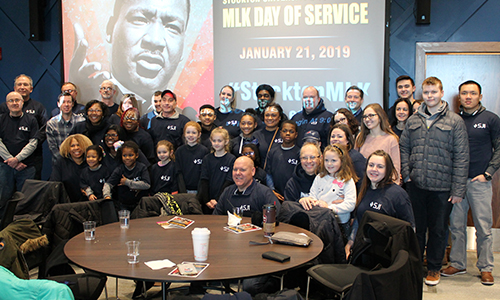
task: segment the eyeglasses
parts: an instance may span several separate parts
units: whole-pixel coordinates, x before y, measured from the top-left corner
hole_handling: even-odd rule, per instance
[[[105,137],[118,137],[118,134],[105,134]]]
[[[90,109],[89,108],[88,113],[102,113],[102,110],[98,109]]]
[[[6,101],[9,103],[19,103],[23,100],[19,99],[10,99]]]
[[[252,156],[256,153],[252,151],[250,152],[245,152],[241,154],[244,156]]]
[[[100,90],[105,91],[110,91],[114,89],[111,87],[101,87]]]
[[[69,90],[65,90],[64,89],[63,94],[66,93],[70,94],[76,90],[73,89],[67,89]]]
[[[379,116],[376,114],[366,114],[368,115],[363,115],[362,119],[363,118],[365,120],[367,119],[371,119],[375,117],[375,116]]]
[[[132,117],[127,116],[123,119],[127,120],[136,121],[138,120],[137,117]]]
[[[317,156],[306,156],[300,157],[301,160],[306,161],[312,161],[320,157],[319,155]]]

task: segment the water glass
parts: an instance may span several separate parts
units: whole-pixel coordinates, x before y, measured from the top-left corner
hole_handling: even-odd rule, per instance
[[[95,238],[95,234],[96,222],[94,221],[87,221],[83,222],[85,240],[94,240]]]

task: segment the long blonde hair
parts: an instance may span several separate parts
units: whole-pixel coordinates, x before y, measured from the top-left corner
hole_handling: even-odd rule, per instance
[[[325,149],[323,153],[323,159],[321,160],[321,164],[319,168],[319,176],[322,177],[328,175],[328,171],[326,169],[324,162],[327,152],[334,152],[338,155],[341,162],[341,165],[338,171],[336,176],[345,182],[351,179],[353,179],[355,183],[359,180],[356,174],[350,157],[345,146],[338,144],[334,144],[332,145],[328,145]]]
[[[389,123],[387,115],[380,105],[377,103],[373,103],[365,106],[364,112],[369,108],[373,109],[377,115],[379,119],[379,123],[380,129],[384,132],[393,136],[399,141],[398,137],[392,130]],[[361,123],[361,131],[358,135],[355,143],[357,148],[361,148],[366,140],[366,138],[370,132],[370,131],[365,124],[363,120]]]

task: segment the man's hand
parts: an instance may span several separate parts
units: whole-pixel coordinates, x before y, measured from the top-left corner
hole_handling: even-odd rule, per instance
[[[97,199],[97,197],[93,194],[92,194],[87,198],[91,201],[93,201]]]
[[[92,99],[97,97],[89,97],[89,94],[92,95],[96,94],[98,88],[103,81],[111,78],[110,73],[106,71],[101,72],[102,67],[100,62],[88,62],[86,57],[89,46],[88,42],[85,38],[84,31],[80,24],[76,23],[74,25],[74,34],[75,42],[73,55],[69,67],[69,80],[78,84],[80,92],[80,99]]]
[[[345,248],[346,259],[348,259],[351,253],[351,249],[353,244],[353,241],[350,240],[346,243]]]
[[[5,163],[10,167],[15,169],[17,166],[19,162],[19,160],[15,157],[11,157],[13,158],[10,158],[4,161],[4,163]]]
[[[217,204],[217,201],[215,199],[211,199],[210,201],[205,204],[211,209],[214,209]]]
[[[485,177],[484,174],[481,174],[477,176],[472,179],[471,182],[477,181],[481,182],[485,183],[483,182],[488,182]]]
[[[459,203],[463,200],[462,199],[461,197],[453,196],[449,196],[451,197],[447,200],[453,204]]]
[[[18,171],[21,171],[27,167],[27,165],[23,164],[25,163],[19,162],[16,167],[15,169]]]

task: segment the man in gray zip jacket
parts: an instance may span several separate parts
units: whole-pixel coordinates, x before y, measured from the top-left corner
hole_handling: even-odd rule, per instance
[[[435,285],[439,283],[441,265],[447,243],[448,220],[453,204],[458,203],[464,198],[469,164],[469,152],[468,137],[465,125],[461,117],[449,110],[448,103],[441,100],[444,94],[441,81],[434,77],[428,77],[422,84],[424,102],[416,113],[409,118],[400,140],[401,164],[401,172],[403,179],[407,183],[408,191],[413,208],[415,217],[417,237],[423,255],[426,246],[428,274],[425,281],[426,285]],[[425,236],[428,228],[429,232],[427,242]]]

